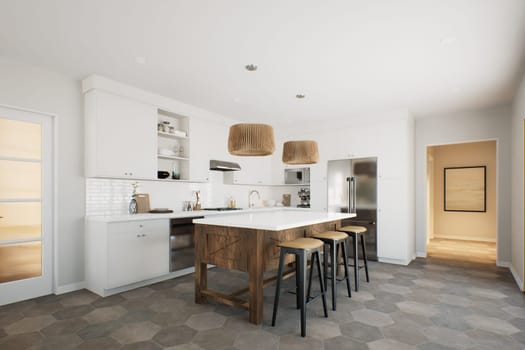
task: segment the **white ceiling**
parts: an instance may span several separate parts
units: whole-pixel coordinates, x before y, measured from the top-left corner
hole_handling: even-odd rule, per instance
[[[417,116],[468,109],[482,108],[507,103],[511,100],[522,71],[525,55],[525,0],[344,0],[340,1],[286,0],[211,0],[207,1],[129,0],[1,0],[0,5],[0,55],[53,69],[78,79],[95,73],[201,107],[235,119],[289,125],[301,121],[339,120],[369,115],[376,111],[407,109]],[[258,72],[247,72],[243,66],[255,62],[259,67]],[[306,93],[306,100],[296,100],[296,93]],[[146,64],[137,64],[136,57],[143,57]]]

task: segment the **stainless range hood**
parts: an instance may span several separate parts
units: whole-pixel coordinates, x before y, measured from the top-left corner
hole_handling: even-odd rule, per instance
[[[221,171],[237,171],[241,170],[241,168],[239,164],[233,162],[229,162],[216,160],[210,160],[210,170]]]

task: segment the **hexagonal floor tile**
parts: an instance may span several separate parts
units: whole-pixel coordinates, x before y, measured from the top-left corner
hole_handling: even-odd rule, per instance
[[[217,328],[223,326],[227,318],[224,316],[215,312],[206,312],[198,314],[190,316],[186,322],[188,326],[199,331],[212,329]]]
[[[5,332],[9,335],[13,335],[17,334],[34,332],[46,327],[56,321],[54,317],[47,315],[31,317],[24,318],[18,321],[11,324],[4,328]]]
[[[254,331],[241,332],[235,340],[233,346],[240,350],[265,350],[278,349],[279,343],[279,337],[272,334],[263,330],[254,330]]]
[[[390,325],[394,323],[391,317],[387,314],[380,312],[372,310],[366,309],[358,310],[352,312],[353,318],[357,321],[371,326],[382,327]]]
[[[125,324],[116,330],[112,333],[112,337],[118,341],[122,344],[127,344],[131,343],[144,341],[152,339],[155,334],[161,329],[160,326],[156,325],[149,321],[144,321],[146,322],[141,322]]]

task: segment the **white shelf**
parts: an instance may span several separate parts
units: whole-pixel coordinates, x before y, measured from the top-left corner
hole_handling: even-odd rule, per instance
[[[182,139],[187,140],[190,138],[187,136],[179,136],[171,133],[158,131],[158,135],[162,137],[177,139]]]
[[[190,159],[186,157],[172,156],[166,155],[162,155],[158,154],[158,158],[164,159],[177,160],[182,160],[187,161]]]

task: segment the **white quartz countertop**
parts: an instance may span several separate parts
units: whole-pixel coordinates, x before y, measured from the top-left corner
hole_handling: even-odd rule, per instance
[[[119,222],[134,221],[149,220],[162,219],[183,218],[202,217],[225,216],[236,215],[244,213],[276,212],[283,211],[295,211],[310,212],[310,209],[306,209],[286,207],[263,207],[261,208],[246,209],[229,211],[213,211],[209,210],[191,211],[184,211],[162,214],[149,214],[151,213],[139,214],[113,215],[100,215],[86,216],[85,219],[89,221],[104,222]]]
[[[313,211],[308,211],[292,208],[288,208],[283,210],[261,211],[252,210],[251,212],[239,212],[232,215],[220,216],[212,216],[200,219],[194,219],[193,223],[198,224],[224,226],[242,228],[278,231],[298,227],[316,224],[355,217],[356,214]]]

